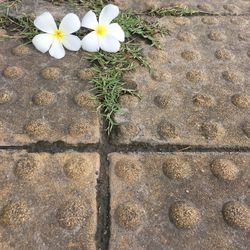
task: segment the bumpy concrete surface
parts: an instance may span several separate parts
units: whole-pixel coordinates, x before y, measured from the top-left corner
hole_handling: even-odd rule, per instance
[[[235,17],[229,16],[225,17],[203,16],[190,18],[182,17],[167,17],[160,20],[161,24],[169,28],[172,32],[171,36],[163,37],[164,50],[145,49],[145,54],[148,56],[154,70],[151,76],[146,71],[140,70],[136,73],[125,76],[125,80],[129,84],[135,84],[142,96],[141,101],[129,96],[120,99],[124,109],[122,114],[117,115],[117,121],[121,124],[117,131],[118,135],[113,141],[122,143],[139,142],[148,142],[154,144],[162,144],[166,143],[177,144],[225,146],[250,145],[249,137],[250,91],[248,80],[250,76],[249,37],[249,17]]]
[[[36,16],[41,14],[46,11],[48,11],[56,18],[63,18],[67,13],[72,12],[79,14],[79,16],[84,15],[85,11],[81,7],[81,11],[80,9],[73,8],[72,5],[66,3],[68,2],[66,1],[63,2],[58,5],[52,4],[52,1],[36,0],[22,0],[21,3],[17,3],[14,7],[9,10],[9,13],[13,16],[20,17],[23,15],[27,15]],[[0,8],[0,12],[4,12],[6,10],[1,10]]]
[[[0,235],[0,250],[67,249],[86,249],[119,250],[125,249],[152,250],[249,249],[250,241],[250,200],[249,191],[250,169],[250,63],[250,4],[249,0],[177,1],[151,0],[147,1],[133,0],[113,0],[122,9],[132,8],[137,11],[143,11],[149,8],[180,4],[194,7],[211,14],[192,17],[160,17],[159,22],[171,31],[171,36],[162,37],[163,50],[157,50],[142,42],[143,51],[154,70],[151,74],[141,67],[135,72],[123,76],[127,86],[137,89],[142,98],[125,95],[119,99],[123,111],[114,117],[119,125],[109,139],[103,127],[102,120],[95,111],[96,104],[92,98],[91,86],[85,78],[92,74],[83,52],[73,53],[67,52],[64,60],[55,60],[47,54],[41,54],[30,45],[22,45],[21,39],[8,40],[0,38]],[[11,15],[17,17],[27,14],[35,16],[49,10],[56,18],[61,18],[69,12],[75,12],[82,18],[86,10],[79,8],[74,9],[66,0],[58,6],[42,0],[23,0],[21,4],[10,10]]]
[[[38,52],[31,46],[20,46],[21,44],[14,41],[6,41],[1,41],[1,46],[0,51],[1,55],[0,62],[1,73],[0,88],[0,145],[22,145],[41,140],[53,142],[60,140],[71,144],[82,143],[95,143],[99,141],[100,137],[100,129],[99,119],[95,108],[96,104],[89,90],[91,88],[86,79],[91,73],[85,60],[81,62],[82,52],[76,53],[72,53],[68,52],[66,56],[63,60],[57,60]]]
[[[110,1],[117,5],[122,9],[127,9],[131,8],[140,11],[144,11],[153,8],[171,6],[189,6],[197,9],[204,12],[226,15],[241,15],[250,14],[250,5],[248,0],[213,0],[209,1],[197,0],[186,1],[172,0],[150,0],[146,1],[136,0],[116,0]],[[82,15],[87,11],[79,8],[72,7],[72,4],[68,4],[68,0],[62,0],[61,3],[56,6],[49,1],[39,0],[22,0],[22,4],[16,5],[17,6],[10,11],[12,15],[20,16],[23,14],[36,15],[40,14],[45,11],[50,10],[50,12],[58,18],[62,17],[69,11],[73,11]]]
[[[0,248],[4,250],[7,249],[95,249],[96,216],[97,218],[95,188],[97,181],[99,166],[99,155],[95,153],[79,153],[71,152],[52,155],[45,153],[31,153],[29,154],[24,151],[18,152],[7,152],[1,151],[0,154],[0,212]]]
[[[164,7],[173,5],[174,6],[179,5],[188,6],[197,8],[202,11],[207,12],[213,12],[219,14],[231,14],[235,15],[244,14],[249,14],[250,8],[249,1],[247,0],[236,0],[238,1],[230,0],[206,0],[208,1],[200,0],[191,0],[187,1],[171,0],[150,0],[146,1],[136,0],[114,0],[114,2],[120,6],[125,9],[132,8],[140,10],[146,10],[151,8]]]
[[[110,163],[111,211],[111,244],[110,249],[184,249],[212,249],[248,249],[250,224],[249,181],[250,175],[249,166],[250,154],[183,153],[167,154],[120,154],[114,153],[109,156]]]

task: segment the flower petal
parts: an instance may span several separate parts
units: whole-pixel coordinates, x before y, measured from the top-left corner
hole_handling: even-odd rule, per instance
[[[125,34],[120,25],[116,23],[112,23],[114,24],[110,24],[108,27],[108,34],[112,36],[118,40],[118,41],[123,42],[124,42],[125,38]]]
[[[63,31],[65,35],[68,35],[73,33],[79,30],[81,26],[81,24],[80,20],[78,16],[72,13],[69,13],[63,18],[59,27],[59,29]]]
[[[107,35],[105,36],[100,38],[99,41],[101,49],[108,52],[112,52],[114,53],[118,52],[120,48],[120,44],[118,40],[115,38],[109,35]]]
[[[99,21],[100,24],[110,24],[112,20],[116,18],[119,14],[119,8],[116,6],[112,4],[109,4],[105,6],[102,10],[100,14]]]
[[[97,18],[94,12],[92,11],[88,11],[84,17],[82,21],[82,26],[86,28],[88,28],[94,30],[98,24]]]
[[[38,34],[40,35],[36,35],[33,39],[32,42],[35,47],[36,47],[36,49],[43,53],[46,53],[50,48],[53,42],[53,39],[51,35],[49,34]]]
[[[65,50],[62,45],[62,43],[58,40],[54,40],[50,50],[49,51],[50,55],[55,58],[58,59],[60,59],[64,57],[65,55]]]
[[[65,47],[69,50],[74,51],[78,51],[81,47],[81,41],[77,36],[73,35],[66,35],[62,41],[62,42],[64,46]]]
[[[82,48],[87,51],[90,52],[95,52],[99,51],[100,47],[99,45],[99,41],[97,36],[95,32],[96,31],[94,31],[90,33],[83,38],[82,43]]]
[[[43,14],[37,17],[36,18],[34,21],[34,25],[40,30],[47,33],[53,33],[54,30],[57,29],[57,26],[53,17],[49,12],[44,12]]]

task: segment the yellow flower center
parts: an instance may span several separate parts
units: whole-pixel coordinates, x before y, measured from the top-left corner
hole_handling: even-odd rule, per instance
[[[96,27],[95,31],[98,37],[99,36],[104,36],[106,34],[107,30],[105,26],[106,25],[98,24]]]
[[[53,38],[58,40],[62,39],[64,35],[63,32],[63,31],[56,29],[58,30],[54,30],[53,33]]]

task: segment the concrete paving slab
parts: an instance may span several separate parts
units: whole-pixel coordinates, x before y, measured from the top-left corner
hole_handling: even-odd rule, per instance
[[[109,241],[109,226],[111,230],[110,249],[188,249],[233,249],[248,249],[250,226],[249,164],[250,153],[172,153],[110,154],[110,176],[107,169],[106,154],[115,148],[104,137],[105,145],[101,145],[102,163],[99,186],[96,191],[100,160],[98,153],[81,153],[69,152],[52,155],[45,153],[31,153],[11,151],[0,151],[0,249],[96,249],[96,245],[105,249]],[[213,1],[192,0],[182,1],[183,5],[197,7],[202,11],[216,13],[223,16],[167,17],[159,19],[160,23],[171,30],[171,35],[161,39],[164,50],[156,50],[143,43],[144,52],[154,69],[151,75],[144,69],[125,75],[124,80],[129,87],[136,88],[143,98],[125,95],[119,99],[123,109],[115,118],[119,125],[112,135],[112,142],[117,144],[116,152],[123,149],[140,151],[142,145],[129,147],[135,142],[145,142],[152,145],[169,144],[183,144],[218,148],[250,146],[250,87],[248,80],[250,76],[249,23],[250,2],[246,0],[233,1],[229,0]],[[0,146],[28,145],[42,140],[50,142],[61,141],[72,144],[84,143],[88,150],[87,144],[100,143],[100,123],[86,78],[92,73],[83,57],[83,52],[73,53],[67,51],[65,59],[59,61],[38,52],[31,46],[20,46],[21,42],[10,40],[1,41],[0,54]],[[43,0],[23,0],[22,4],[10,12],[11,16],[38,15],[48,10],[57,18],[61,18],[67,13],[72,11],[82,16],[86,10],[73,8],[66,2],[57,7]],[[132,8],[139,12],[149,8],[181,3],[179,1],[135,1],[114,0],[121,9]],[[109,186],[111,195],[109,221]],[[119,148],[119,144],[129,144],[125,147]],[[67,150],[64,146],[59,150]],[[97,216],[97,202],[99,211]]]
[[[35,142],[42,140],[52,142],[60,140],[70,144],[85,143],[95,143],[99,142],[100,136],[100,125],[99,116],[96,111],[96,104],[89,90],[92,88],[86,79],[91,72],[88,67],[87,61],[82,59],[82,52],[74,53],[67,51],[65,58],[61,60],[54,59],[48,55],[40,53],[31,46],[22,46],[21,43],[11,40],[1,41],[0,54],[0,69],[1,73],[0,86],[0,145],[22,145]]]
[[[162,39],[164,46],[163,50],[158,50],[146,47],[144,51],[154,70],[151,76],[147,71],[142,69],[134,73],[126,75],[124,79],[129,86],[136,87],[142,96],[141,100],[128,96],[123,96],[120,101],[123,107],[122,111],[116,118],[119,125],[113,141],[117,143],[145,142],[153,144],[163,144],[167,143],[178,144],[222,146],[250,146],[249,126],[250,104],[250,86],[248,81],[250,77],[249,28],[249,19],[245,17],[226,17],[200,16],[191,18],[181,17],[168,17],[160,19],[160,23],[172,30],[172,35]]]
[[[117,5],[122,9],[133,9],[137,11],[143,11],[154,8],[172,6],[186,6],[198,9],[199,10],[205,12],[223,15],[243,15],[250,14],[250,4],[248,0],[239,0],[235,1],[231,0],[215,0],[211,1],[195,0],[184,1],[174,0],[150,0],[146,1],[136,0],[114,0],[113,3]],[[22,0],[21,4],[16,4],[15,7],[10,12],[12,16],[19,16],[24,14],[31,15],[38,15],[48,10],[56,17],[61,18],[70,11],[72,11],[80,15],[84,15],[87,10],[77,6],[78,5],[71,4],[67,1],[58,1],[57,5],[53,4],[50,0],[46,1],[42,0]],[[77,3],[77,1],[73,1],[71,2]]]
[[[196,8],[204,12],[214,13],[228,15],[234,15],[249,14],[250,10],[250,4],[248,0],[239,0],[235,1],[231,0],[212,0],[214,1],[208,0],[204,1],[204,0],[186,0],[181,1],[177,0],[150,0],[146,1],[136,0],[114,0],[114,2],[122,8],[126,9],[131,8],[139,10],[146,10],[151,8],[155,8],[171,6],[187,6],[191,7]]]
[[[95,236],[97,223],[96,198],[96,187],[100,161],[98,153],[80,153],[70,152],[51,155],[46,153],[27,153],[23,151],[15,152],[5,152],[1,151],[0,154],[0,187],[0,249],[39,249],[43,250],[52,249],[96,249],[95,244]]]
[[[109,155],[110,166],[111,216],[111,232],[110,249],[155,249],[159,250],[170,249],[248,249],[249,243],[250,221],[250,201],[249,184],[250,172],[249,168],[250,154],[236,153],[229,154],[225,153],[184,153],[180,152],[172,154],[122,154],[114,153]]]

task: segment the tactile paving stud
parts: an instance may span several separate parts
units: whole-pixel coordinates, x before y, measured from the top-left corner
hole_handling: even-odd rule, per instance
[[[22,45],[20,45],[12,49],[12,53],[17,56],[25,56],[30,54],[31,52],[30,48],[28,46]]]
[[[98,143],[100,138],[100,125],[99,116],[96,110],[96,104],[93,95],[90,91],[91,86],[83,75],[87,76],[87,72],[92,71],[87,66],[87,60],[81,60],[81,54],[68,52],[63,60],[56,60],[48,55],[40,53],[31,46],[25,46],[12,40],[8,41],[2,41],[2,45],[0,51],[6,58],[0,66],[0,70],[2,74],[0,90],[0,120],[3,126],[0,132],[0,145],[22,145],[36,142],[41,140],[50,142],[61,141],[72,144],[85,143]],[[81,73],[81,79],[79,76],[79,70]],[[36,60],[32,60],[35,56]]]
[[[200,218],[199,211],[191,204],[181,201],[182,202],[177,202],[171,205],[170,209],[169,210],[169,214],[170,220],[174,223],[176,227],[184,229],[189,229],[195,227],[199,222]]]
[[[246,206],[246,205],[236,201],[231,201],[226,203],[225,203],[222,210],[223,216],[226,222],[231,226],[239,229],[248,230],[250,229],[250,208]]]
[[[208,249],[245,249],[249,241],[248,237],[250,226],[249,180],[250,174],[249,166],[250,160],[250,153],[178,153],[149,153],[129,154],[113,153],[109,155],[110,166],[111,218],[111,230],[110,249],[180,249],[184,248],[190,250],[203,248]]]
[[[22,77],[24,73],[22,69],[22,68],[15,66],[9,66],[5,68],[3,72],[3,76],[7,78],[13,79]]]
[[[239,170],[237,166],[231,161],[224,159],[218,159],[211,163],[211,170],[214,175],[215,176],[223,180],[227,181],[231,181],[235,180],[238,176],[239,174]]]
[[[97,216],[96,205],[96,188],[100,162],[98,153],[78,153],[70,152],[51,155],[46,153],[27,153],[23,151],[15,152],[6,152],[0,151],[0,174],[0,243],[1,249],[88,249],[92,250],[96,249],[95,244],[95,236],[97,224],[96,220]]]
[[[123,228],[130,230],[134,230],[138,228],[142,223],[144,215],[145,212],[141,206],[132,202],[130,203],[132,204],[127,203],[119,205],[116,210],[114,216],[117,223]]]
[[[41,91],[34,95],[33,100],[34,103],[41,106],[45,106],[49,105],[53,103],[55,99],[55,94],[51,92],[44,90]]]

